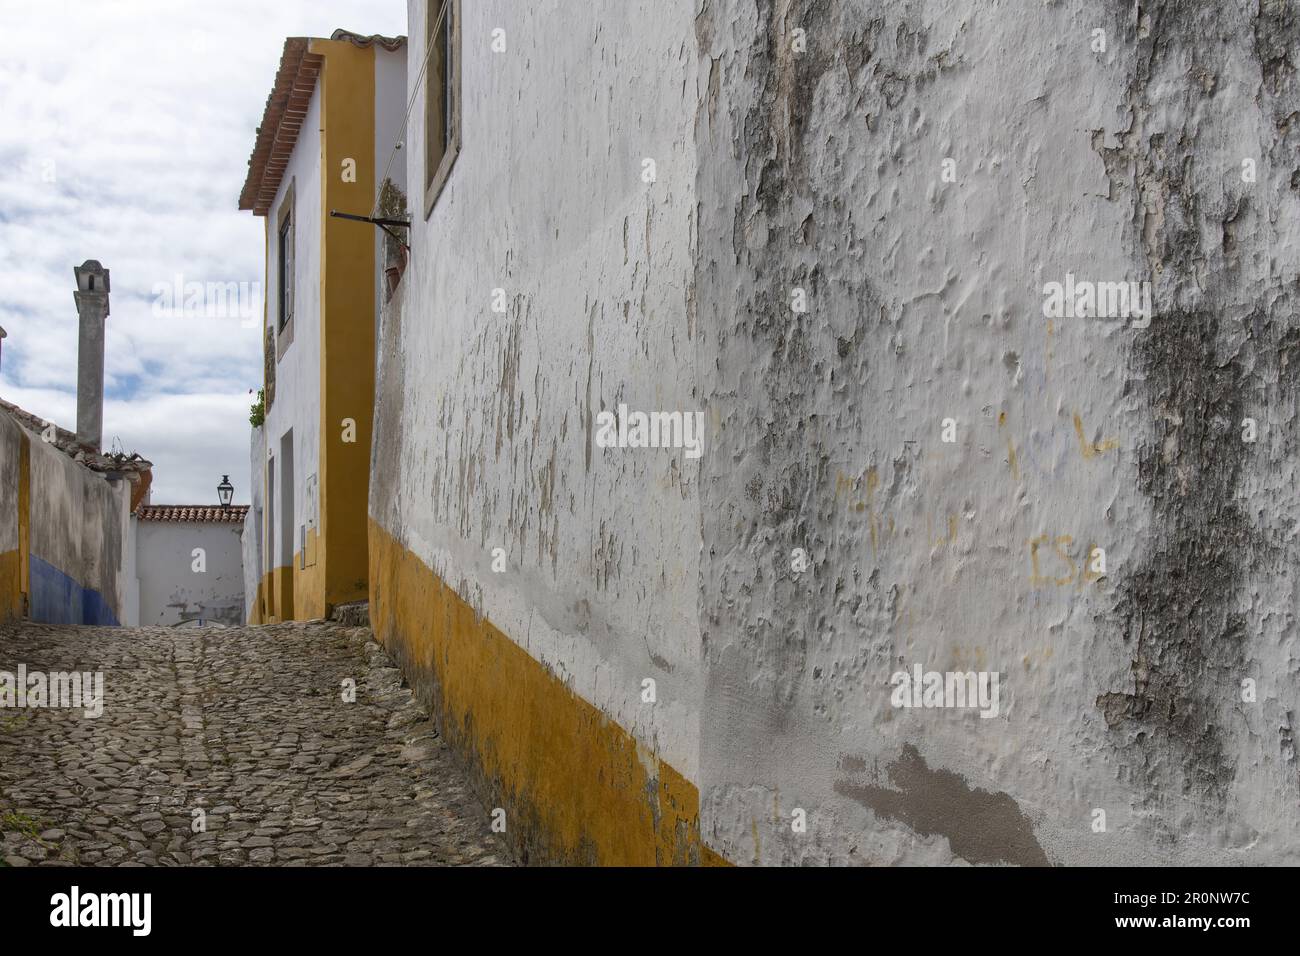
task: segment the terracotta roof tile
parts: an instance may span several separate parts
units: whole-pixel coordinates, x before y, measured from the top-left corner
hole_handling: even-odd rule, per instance
[[[350,41],[356,46],[364,48],[373,45],[378,45],[391,52],[401,49],[406,43],[407,38],[401,35],[390,37],[378,34],[365,35],[352,32],[345,29],[336,29],[331,35],[330,39],[337,41]]]
[[[143,505],[136,510],[135,514],[138,519],[145,521],[228,523],[243,523],[249,507],[248,505],[236,505],[226,509],[219,506],[199,505]]]
[[[324,57],[310,52],[311,37],[288,37],[285,42],[280,63],[272,89],[268,97],[252,154],[248,162],[249,171],[239,199],[239,210],[252,210],[259,217],[267,214],[277,192],[307,112]],[[359,47],[379,46],[393,52],[406,44],[406,37],[365,36],[344,30],[336,30],[329,39],[350,42]]]
[[[291,152],[305,117],[305,108],[316,82],[324,57],[309,52],[310,37],[291,37],[286,39],[275,81],[268,98],[254,148],[248,163],[249,171],[239,199],[239,209],[252,211],[259,216],[266,215],[279,187],[286,164],[285,160]]]

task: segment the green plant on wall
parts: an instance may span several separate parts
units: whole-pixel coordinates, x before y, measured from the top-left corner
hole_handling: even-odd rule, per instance
[[[257,399],[250,409],[249,419],[250,423],[253,427],[260,427],[264,424],[265,418],[265,388],[257,390]]]

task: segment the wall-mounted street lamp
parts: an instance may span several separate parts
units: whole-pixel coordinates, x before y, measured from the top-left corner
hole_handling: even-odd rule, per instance
[[[223,475],[223,480],[217,487],[220,502],[223,509],[230,509],[234,489],[233,486],[229,481],[228,475]]]

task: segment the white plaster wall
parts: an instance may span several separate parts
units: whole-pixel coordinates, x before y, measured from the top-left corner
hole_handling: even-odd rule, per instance
[[[317,84],[273,206],[268,213],[269,276],[277,276],[277,232],[280,210],[290,184],[295,183],[295,294],[293,342],[277,364],[275,398],[263,425],[267,453],[279,456],[281,438],[292,427],[294,451],[294,539],[289,553],[299,552],[298,529],[306,521],[305,488],[308,477],[319,474],[321,353],[320,329],[321,193],[320,88]],[[282,499],[279,483],[284,469],[276,462],[276,488],[266,490],[274,496],[274,522],[265,523],[267,547],[265,557],[268,567],[281,566],[279,541]],[[277,291],[273,282],[268,289],[268,322],[276,325]],[[265,475],[265,457],[261,473]]]
[[[121,621],[124,626],[138,626],[140,609],[140,587],[137,568],[137,537],[138,519],[129,513],[129,497],[122,511],[123,531],[122,572],[119,582],[122,592],[121,598],[123,611]],[[129,484],[126,493],[129,495]]]
[[[201,619],[206,623],[242,624],[245,619],[245,590],[241,538],[242,524],[233,523],[146,521],[137,522],[137,565],[140,582],[140,624],[144,626],[171,626],[182,622]],[[196,570],[196,548],[203,551],[202,571]]]
[[[0,552],[17,550],[19,543],[18,493],[20,482],[21,439],[25,431],[30,447],[30,552],[74,580],[79,588],[97,591],[118,622],[130,625],[134,611],[134,572],[129,551],[132,520],[129,515],[130,485],[126,480],[108,481],[43,440],[40,435],[26,430],[6,414],[0,412]],[[37,616],[72,611],[67,606],[49,607],[33,595]]]
[[[392,382],[404,377],[397,474],[373,476],[372,510],[400,540],[496,625],[573,688],[692,780],[696,774],[699,538],[698,464],[678,449],[599,449],[593,445],[594,415],[621,402],[642,410],[701,410],[693,370],[693,329],[687,303],[693,268],[695,55],[690,1],[577,4],[464,3],[462,153],[430,219],[415,189],[414,262],[404,278],[400,368],[381,370]],[[410,183],[423,183],[423,87],[407,136]],[[413,83],[423,57],[424,3],[410,3],[408,75]],[[496,26],[506,30],[509,52],[494,55],[487,45]],[[658,704],[640,703],[642,679],[657,681]],[[507,572],[491,572],[494,547],[508,554]],[[491,311],[494,288],[505,289],[507,313]],[[657,182],[641,181],[644,158],[655,159]]]
[[[386,175],[402,193],[407,193],[407,159],[404,148],[394,149],[406,134],[403,125],[408,97],[407,84],[407,47],[391,52],[375,44],[375,133],[374,156],[376,204]],[[379,316],[384,300],[386,285],[384,243],[387,234],[375,227],[375,258],[376,294],[375,315]],[[394,229],[399,236],[405,236],[404,230]]]
[[[1294,383],[1297,250],[1294,139],[1279,122],[1300,106],[1295,77],[1263,56],[1272,41],[1293,47],[1295,36],[1248,5],[1160,4],[1139,23],[1130,6],[906,0],[897,4],[707,1],[699,21],[700,175],[699,367],[717,431],[704,464],[701,618],[707,650],[701,750],[702,830],[732,860],[768,863],[1296,863],[1300,818],[1292,726],[1297,708],[1296,598]],[[1070,273],[1094,280],[1152,279],[1158,314],[1147,331],[1086,319],[1044,320],[1042,285]],[[928,670],[990,670],[1002,674],[1000,715],[892,708],[890,675],[919,662]],[[1107,549],[1107,579],[1083,580],[1084,553],[1094,543]],[[1272,423],[1255,446],[1239,440],[1243,416]],[[808,549],[813,570],[792,574],[791,549]],[[792,287],[809,291],[808,314],[790,312]],[[1241,182],[1241,159],[1260,162],[1259,183]],[[806,30],[807,52],[795,57],[789,46],[793,28]],[[1242,702],[1242,679],[1258,680],[1259,702]],[[946,417],[958,421],[957,443],[939,441]],[[807,834],[791,831],[793,809],[807,810]],[[1109,35],[1104,55],[1089,48],[1097,27]],[[1035,578],[1029,543],[1046,534]],[[943,159],[955,159],[956,183],[941,180]],[[1106,811],[1106,833],[1093,831],[1096,809]]]
[[[264,543],[263,530],[265,497],[264,492],[264,464],[266,456],[265,429],[261,427],[253,427],[250,434],[250,459],[254,480],[251,486],[250,503],[241,532],[241,553],[243,569],[245,604],[245,622],[252,618],[253,607],[264,571]]]
[[[382,185],[385,171],[398,187],[405,190],[407,180],[406,157],[402,150],[393,151],[393,146],[401,140],[408,96],[407,81],[407,47],[391,52],[375,44],[375,152],[376,188]]]
[[[0,412],[0,553],[17,550],[19,545],[18,496],[21,472],[21,442],[23,433],[21,427],[6,414]]]
[[[1295,134],[1300,85],[1285,53],[1300,42],[1295,22],[1262,7],[1165,2],[1143,14],[1072,0],[1044,3],[699,0],[681,4],[465,4],[463,155],[428,223],[418,214],[394,341],[381,355],[380,401],[391,441],[376,450],[371,512],[500,628],[700,785],[702,836],[734,862],[869,864],[1296,863],[1300,785],[1294,747],[1297,597],[1296,370],[1300,368]],[[642,409],[708,409],[702,461],[652,450],[602,451],[591,444],[594,412],[621,402]],[[1043,285],[1071,274],[1096,281],[1152,281],[1157,314],[1150,328],[1043,316]],[[999,714],[893,708],[891,674],[912,667],[1000,673]],[[423,108],[412,111],[410,182],[422,182]],[[412,81],[422,58],[423,3],[410,3]],[[645,709],[636,693],[641,676],[658,680],[661,704]],[[1082,573],[1092,545],[1108,554],[1104,580]],[[657,158],[658,183],[639,184],[641,158]],[[1243,416],[1260,422],[1258,443],[1240,441]],[[490,572],[493,546],[510,553],[508,573]],[[488,51],[492,28],[505,28],[509,53]],[[493,287],[508,291],[506,315],[489,310]],[[811,571],[791,571],[794,548],[811,554]],[[1242,158],[1258,163],[1258,182],[1241,181]],[[789,308],[796,286],[808,294],[806,314]],[[944,418],[957,421],[956,443],[940,441]],[[796,807],[809,815],[805,834],[790,828]],[[1089,47],[1098,26],[1109,36],[1104,54]],[[1242,700],[1241,680],[1256,680],[1258,700]]]
[[[30,553],[53,567],[83,589],[97,592],[119,623],[122,619],[124,596],[127,590],[123,583],[125,514],[129,509],[129,492],[125,481],[110,482],[30,431]],[[37,584],[33,581],[33,609],[37,604]],[[65,606],[55,610],[70,610]]]

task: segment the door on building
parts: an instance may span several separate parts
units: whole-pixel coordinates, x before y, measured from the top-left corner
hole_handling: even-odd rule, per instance
[[[289,429],[281,438],[279,456],[280,496],[279,548],[277,554],[277,566],[292,568],[294,564],[295,525],[294,520],[294,475],[293,430]]]
[[[268,456],[266,476],[265,496],[266,506],[266,521],[263,526],[262,575],[268,574],[275,568],[275,541],[276,527],[275,522],[277,513],[276,498],[277,492],[275,458],[273,453]]]

